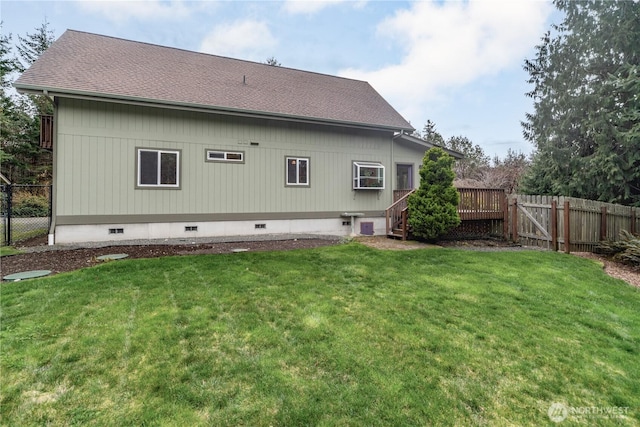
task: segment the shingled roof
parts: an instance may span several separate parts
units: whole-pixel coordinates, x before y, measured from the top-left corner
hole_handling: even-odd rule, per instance
[[[33,65],[18,78],[14,85],[20,92],[46,92],[51,95],[68,97],[85,96],[125,101],[199,108],[221,112],[362,126],[396,130],[413,130],[412,126],[379,95],[367,82],[194,52],[77,31],[68,30],[49,47]]]

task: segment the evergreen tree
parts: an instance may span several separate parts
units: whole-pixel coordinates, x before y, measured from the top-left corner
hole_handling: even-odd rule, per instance
[[[37,60],[55,40],[54,31],[49,28],[49,23],[45,20],[42,25],[31,34],[27,33],[25,37],[18,36],[18,43],[16,47],[19,57],[19,66],[18,71],[23,72]],[[29,98],[35,110],[33,114],[40,115],[49,115],[53,114],[53,107],[50,101],[45,96],[39,95],[28,95]]]
[[[440,133],[436,131],[435,123],[428,119],[427,122],[424,126],[422,139],[426,141],[436,145],[443,146],[444,142],[444,139]]]
[[[265,63],[266,64],[272,66],[280,67],[281,65],[281,63],[273,56],[272,56],[268,58],[267,59]]]
[[[530,75],[529,82],[534,87],[527,95],[534,100],[534,109],[522,124],[525,138],[533,143],[536,150],[531,167],[522,182],[522,189],[528,193],[572,196],[640,206],[640,48],[640,3],[636,1],[581,1],[557,0],[553,3],[564,15],[563,23],[553,26],[554,32],[545,34],[536,50],[535,58],[525,61],[524,68]]]
[[[480,146],[471,142],[467,137],[461,136],[453,136],[444,142],[443,147],[462,153],[464,157],[455,161],[454,171],[457,179],[468,179],[481,180],[484,171],[489,168],[490,164],[489,158]]]
[[[459,193],[453,185],[454,175],[452,168],[454,159],[447,154],[442,148],[434,147],[427,151],[423,159],[422,167],[419,172],[421,177],[420,186],[407,200],[409,217],[408,221],[414,235],[429,240],[433,240],[460,224],[460,218],[457,209],[459,201]]]
[[[51,180],[51,153],[39,147],[39,140],[40,114],[53,114],[52,102],[43,96],[31,96],[27,97],[11,93],[9,89],[12,82],[13,73],[24,71],[46,48],[53,40],[53,32],[48,29],[48,24],[46,21],[36,32],[25,37],[18,37],[19,41],[17,48],[21,58],[15,58],[11,52],[11,34],[0,36],[0,75],[2,93],[0,99],[0,166],[3,174],[9,178],[13,183],[44,183]]]

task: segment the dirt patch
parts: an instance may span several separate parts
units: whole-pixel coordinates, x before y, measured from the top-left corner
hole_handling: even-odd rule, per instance
[[[440,248],[440,246],[411,240],[404,241],[397,239],[388,238],[385,236],[357,236],[354,240],[367,246],[378,249],[389,250],[407,250],[433,248]]]

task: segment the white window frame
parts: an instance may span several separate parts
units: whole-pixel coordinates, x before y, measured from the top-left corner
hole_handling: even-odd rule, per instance
[[[355,161],[353,163],[353,190],[385,190],[385,167],[379,162]],[[376,172],[373,176],[366,171],[375,168]],[[376,183],[380,185],[371,185],[371,183]]]
[[[287,156],[285,159],[285,185],[293,187],[310,187],[310,157],[305,157]],[[296,182],[289,182],[289,165],[291,160],[294,160],[296,163],[296,172],[295,176],[296,178]],[[300,176],[299,169],[301,160],[302,161],[306,162],[306,183],[300,183]]]
[[[179,189],[181,184],[180,180],[181,174],[181,150],[158,149],[154,148],[136,148],[136,188],[168,188]],[[161,174],[161,154],[172,154],[176,155],[176,169],[175,184],[164,184],[160,183],[154,184],[145,184],[141,183],[142,169],[142,163],[141,152],[152,152],[156,153],[158,157],[157,168],[157,172],[158,182]]]
[[[245,159],[244,158],[244,151],[231,151],[219,150],[207,149],[205,153],[205,161],[208,162],[238,163],[244,163]],[[220,154],[223,156],[220,158],[211,158],[209,155],[213,153]],[[239,159],[235,158],[229,158],[233,156],[239,156]]]

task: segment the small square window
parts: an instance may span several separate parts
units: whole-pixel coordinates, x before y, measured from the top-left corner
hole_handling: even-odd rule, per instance
[[[309,158],[290,157],[286,157],[286,186],[309,186]]]

